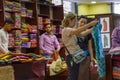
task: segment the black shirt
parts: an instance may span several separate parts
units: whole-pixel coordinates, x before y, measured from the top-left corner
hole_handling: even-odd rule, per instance
[[[82,37],[77,37],[77,41],[81,49],[86,50],[88,49],[88,42],[91,38],[92,40],[92,36],[93,35],[89,34],[87,36],[80,38]]]

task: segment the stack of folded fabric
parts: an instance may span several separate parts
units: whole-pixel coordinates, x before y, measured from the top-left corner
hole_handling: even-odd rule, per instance
[[[112,59],[113,63],[113,79],[114,79],[117,80],[115,79],[120,80],[120,55],[113,55]]]

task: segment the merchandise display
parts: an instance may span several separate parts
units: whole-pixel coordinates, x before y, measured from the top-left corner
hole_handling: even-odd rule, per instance
[[[1,24],[0,22],[1,29],[4,25],[4,21],[7,19],[15,20],[14,21],[14,26],[9,34],[9,49],[11,52],[12,53],[2,54],[1,52],[0,57],[0,64],[3,65],[9,65],[13,66],[15,71],[14,76],[15,76],[15,80],[24,80],[22,79],[29,80],[26,78],[31,78],[29,79],[35,78],[35,79],[38,78],[38,76],[36,77],[36,71],[39,76],[40,80],[41,79],[43,79],[45,75],[45,60],[43,56],[39,55],[40,54],[39,41],[39,37],[42,32],[44,32],[44,26],[48,23],[52,23],[54,28],[54,33],[57,37],[60,42],[61,38],[61,22],[63,18],[63,5],[56,6],[48,1],[43,1],[44,4],[42,4],[41,0],[2,0],[0,4],[0,18]],[[23,74],[21,69],[21,71],[19,71],[19,67],[23,67],[26,72],[24,73]],[[37,71],[35,70],[39,68],[35,66],[38,65],[40,65],[41,70],[39,71]],[[36,67],[34,70],[34,66]],[[43,77],[41,78],[41,74]],[[36,62],[36,64],[33,63]],[[59,12],[59,17],[58,15]],[[35,71],[35,74],[32,73],[34,73]],[[46,80],[48,80],[47,78]]]
[[[14,24],[14,28],[13,26],[12,33],[8,36],[10,37],[9,40],[10,40],[9,47],[12,51],[17,52],[21,52],[26,53],[28,52],[24,50],[23,52],[23,47],[24,49],[27,48],[32,49],[37,47],[37,32],[38,34],[37,25],[37,17],[36,15],[38,14],[35,14],[36,10],[36,7],[31,7],[28,5],[36,5],[36,1],[28,0],[24,0],[20,1],[22,0],[15,1],[17,0],[10,1],[12,0],[5,0],[4,3],[5,7],[4,5],[4,11],[5,11],[4,15],[5,19],[10,18],[8,19],[13,19],[15,23]],[[35,48],[32,52],[34,53],[35,52]],[[33,18],[34,16],[34,20]],[[36,54],[38,54],[37,52]]]
[[[6,54],[0,54],[0,64],[6,64],[19,63],[30,62],[36,60],[40,60],[44,59],[42,56],[31,53],[27,54],[19,53],[8,53]]]

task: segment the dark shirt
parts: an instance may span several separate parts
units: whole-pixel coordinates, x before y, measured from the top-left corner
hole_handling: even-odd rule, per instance
[[[78,43],[81,49],[86,50],[88,50],[88,42],[91,38],[92,40],[92,36],[93,35],[89,34],[87,36],[80,38],[82,37],[77,37]]]

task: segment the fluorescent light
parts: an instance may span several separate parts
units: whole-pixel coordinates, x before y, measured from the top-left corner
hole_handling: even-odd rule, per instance
[[[92,4],[95,4],[97,2],[95,1],[91,1]]]

